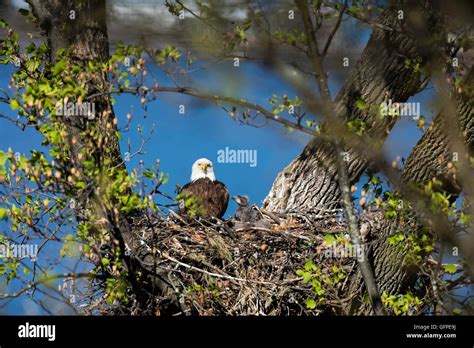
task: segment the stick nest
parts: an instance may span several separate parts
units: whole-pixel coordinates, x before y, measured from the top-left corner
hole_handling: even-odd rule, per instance
[[[328,250],[333,253],[342,250],[350,244],[348,240],[343,241],[346,228],[339,212],[322,213],[315,214],[290,214],[278,217],[273,216],[262,223],[244,223],[229,221],[218,221],[186,220],[175,213],[166,218],[152,218],[143,215],[131,218],[129,222],[135,232],[125,238],[126,245],[142,267],[149,271],[149,277],[155,285],[147,290],[153,293],[151,307],[157,315],[174,296],[180,310],[174,314],[190,315],[318,315],[340,306],[354,295],[347,295],[347,280],[350,273],[356,271],[356,257],[343,252],[337,257],[328,257]]]

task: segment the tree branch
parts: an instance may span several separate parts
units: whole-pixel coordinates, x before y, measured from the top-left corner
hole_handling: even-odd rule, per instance
[[[190,87],[169,87],[155,86],[151,88],[136,88],[122,89],[105,92],[96,93],[87,97],[86,100],[94,98],[98,96],[122,93],[141,94],[152,92],[164,92],[179,93],[196,97],[200,99],[208,100],[217,103],[223,103],[223,102],[248,108],[256,111],[268,119],[312,136],[323,137],[323,135],[309,128],[303,126],[299,124],[280,117],[256,103],[249,102],[243,99],[216,95],[202,92]]]
[[[81,278],[93,278],[98,277],[94,274],[90,273],[66,273],[60,274],[45,277],[30,284],[14,293],[8,294],[0,294],[0,299],[13,298],[18,297],[24,293],[37,286],[48,282],[52,280],[66,278],[72,278],[76,279]]]

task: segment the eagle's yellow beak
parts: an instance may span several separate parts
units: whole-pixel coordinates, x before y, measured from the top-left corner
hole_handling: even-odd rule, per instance
[[[204,173],[207,174],[207,171],[208,165],[204,163],[202,165],[201,163],[201,168]]]

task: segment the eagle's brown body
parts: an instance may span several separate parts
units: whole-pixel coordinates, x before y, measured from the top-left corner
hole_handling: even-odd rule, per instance
[[[195,214],[201,217],[206,218],[213,217],[222,218],[226,211],[229,200],[229,193],[224,184],[216,180],[213,181],[208,178],[200,178],[183,186],[181,192],[185,201],[187,201],[190,197],[193,201],[191,208],[187,203],[184,207],[180,207],[180,213],[186,214],[188,210],[194,210]]]

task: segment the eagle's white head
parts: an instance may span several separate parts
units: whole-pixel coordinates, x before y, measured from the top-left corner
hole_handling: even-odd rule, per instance
[[[203,178],[207,178],[211,180],[211,181],[215,181],[216,179],[213,168],[213,164],[212,163],[209,159],[205,158],[201,158],[197,160],[196,160],[192,166],[192,170],[191,179],[192,182],[199,179]]]

